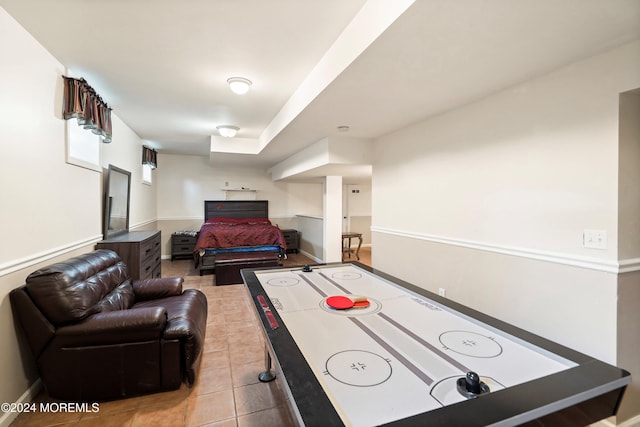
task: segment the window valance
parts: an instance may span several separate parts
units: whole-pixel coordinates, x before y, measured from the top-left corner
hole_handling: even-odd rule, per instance
[[[145,165],[149,165],[152,169],[156,169],[157,167],[157,151],[148,147],[144,146],[142,148],[142,164]]]
[[[112,136],[111,110],[108,106],[90,85],[83,79],[76,79],[71,77],[63,76],[64,82],[63,113],[64,120],[75,118],[78,120],[78,125],[91,130],[94,134],[101,135],[105,143],[111,142]]]

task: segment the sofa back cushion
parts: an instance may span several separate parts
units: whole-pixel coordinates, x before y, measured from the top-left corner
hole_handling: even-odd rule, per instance
[[[43,314],[55,325],[67,324],[81,320],[90,315],[98,312],[129,308],[134,303],[134,297],[127,268],[115,252],[108,250],[99,250],[39,269],[28,276],[26,282],[26,288],[33,301]]]

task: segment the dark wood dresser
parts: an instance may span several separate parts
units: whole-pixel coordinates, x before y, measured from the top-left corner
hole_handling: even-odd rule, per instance
[[[96,245],[96,249],[110,249],[116,252],[127,266],[129,270],[131,277],[135,280],[161,277],[161,231],[133,231],[109,238],[99,242]]]

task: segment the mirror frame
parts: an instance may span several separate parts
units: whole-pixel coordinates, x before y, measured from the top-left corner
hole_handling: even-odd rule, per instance
[[[109,164],[107,172],[104,190],[104,195],[103,230],[103,239],[107,239],[118,235],[128,233],[129,231],[130,207],[131,176],[131,172],[125,170]],[[116,174],[124,175],[127,181],[126,196],[126,204],[125,225],[125,229],[111,230],[110,227],[111,219],[112,199],[113,189],[111,188],[114,184],[114,178]]]

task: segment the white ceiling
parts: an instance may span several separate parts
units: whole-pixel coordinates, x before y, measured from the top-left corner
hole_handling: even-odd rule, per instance
[[[439,114],[554,69],[636,39],[640,39],[640,0],[417,0],[344,69],[333,70],[337,76],[328,86],[316,88],[317,95],[278,126],[274,126],[278,115],[325,54],[346,41],[338,38],[345,28],[358,35],[363,24],[355,15],[363,7],[399,0],[108,0],[0,0],[0,4],[64,65],[85,78],[112,107],[115,113],[149,145],[164,153],[210,156],[210,135],[216,135],[215,126],[225,123],[241,127],[237,137],[260,140],[267,145],[259,154],[213,153],[211,164],[268,168],[320,139],[337,133],[336,126],[350,125],[349,137],[375,138],[435,114]],[[253,80],[252,90],[242,97],[231,93],[226,84],[227,77],[240,76]],[[350,170],[336,171],[333,165],[331,171],[349,176]]]

